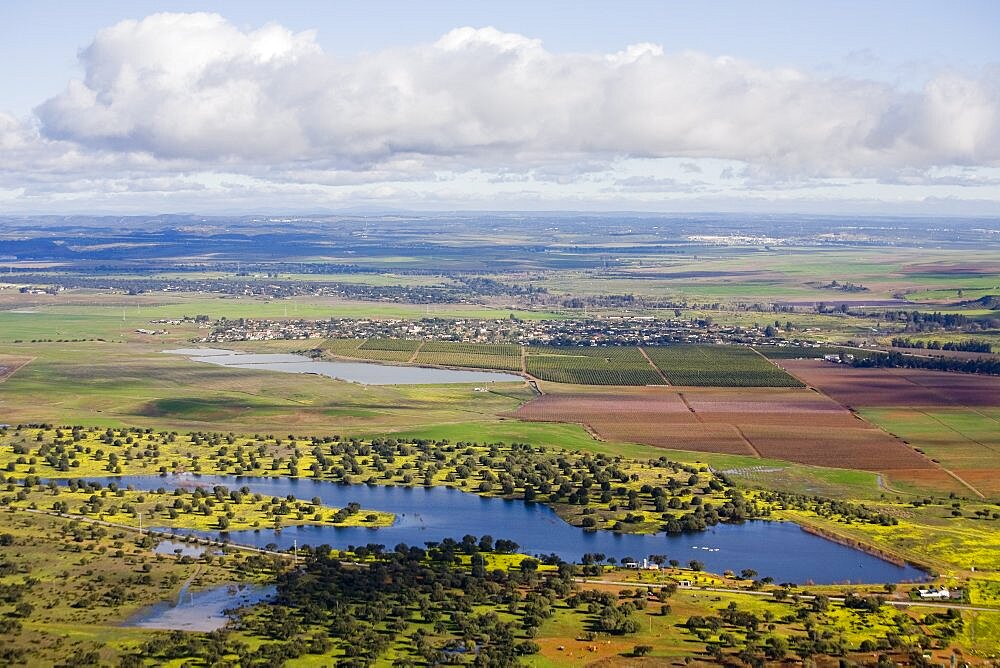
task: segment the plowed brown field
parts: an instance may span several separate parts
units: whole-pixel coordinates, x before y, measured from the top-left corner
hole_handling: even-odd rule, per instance
[[[631,388],[626,392],[546,394],[520,407],[513,415],[524,420],[584,423],[600,437],[609,440],[636,442],[671,449],[761,456],[815,465],[878,471],[910,469],[940,470],[928,460],[897,439],[863,421],[828,397],[808,389],[680,388]]]
[[[944,407],[964,406],[971,407],[1000,407],[1000,377],[924,370],[860,368],[814,360],[778,360],[778,364],[804,382],[818,389],[846,406],[855,407],[892,407],[899,406]]]
[[[924,470],[887,470],[893,482],[910,484],[923,489],[944,491],[958,479],[973,492],[990,497],[1000,496],[1000,469],[997,465],[1000,449],[1000,377],[910,369],[864,369],[813,360],[782,360],[778,364],[809,385],[860,413],[889,432],[898,435],[956,476],[948,480]]]

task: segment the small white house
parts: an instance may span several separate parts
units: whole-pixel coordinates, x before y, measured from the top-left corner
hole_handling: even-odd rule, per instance
[[[919,596],[923,599],[934,600],[946,600],[950,598],[951,592],[946,588],[939,589],[919,589],[918,592]]]

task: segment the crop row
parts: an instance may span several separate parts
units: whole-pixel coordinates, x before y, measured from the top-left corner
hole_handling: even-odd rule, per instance
[[[371,351],[397,351],[401,352],[405,351],[411,353],[419,347],[421,342],[416,340],[390,339],[369,339],[360,346],[360,350]]]
[[[562,348],[541,347],[527,349],[526,370],[532,375],[542,380],[565,383],[592,385],[648,385],[663,384],[662,378],[649,364],[638,349],[629,347],[605,348]]]
[[[441,341],[427,341],[421,349],[421,353],[431,352],[510,357],[520,357],[521,351],[521,346],[514,344],[488,344]]]
[[[521,371],[520,357],[440,352],[434,352],[426,353],[422,352],[413,360],[418,364],[424,364],[475,368],[512,371]]]
[[[717,345],[672,345],[645,348],[646,353],[673,385],[728,387],[801,387],[802,383],[748,348]]]

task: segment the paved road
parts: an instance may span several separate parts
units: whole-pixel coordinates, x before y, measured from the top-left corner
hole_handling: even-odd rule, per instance
[[[886,600],[885,604],[900,607],[924,607],[940,609],[951,609],[990,612],[1000,612],[998,608],[936,602],[930,601],[908,601]],[[677,585],[678,589],[694,591],[734,594],[763,597],[773,597],[772,592],[741,589],[714,587],[703,587],[691,585]],[[575,582],[587,584],[601,584],[628,587],[644,587],[652,589],[660,589],[670,587],[670,584],[638,583],[608,580],[598,580],[579,578],[575,578]],[[843,602],[845,598],[837,596],[829,596],[830,601]],[[799,594],[800,599],[810,600],[816,597],[812,595],[805,595]]]

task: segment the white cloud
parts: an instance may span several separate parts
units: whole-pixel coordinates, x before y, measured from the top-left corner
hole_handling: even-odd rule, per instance
[[[762,68],[738,59],[691,52],[669,53],[652,44],[632,45],[615,54],[555,54],[537,40],[488,28],[451,30],[434,44],[382,51],[346,63],[324,55],[310,32],[293,33],[275,24],[244,32],[215,14],[159,14],[103,29],[81,56],[87,76],[38,108],[44,135],[103,149],[148,152],[160,158],[242,162],[327,161],[358,169],[407,153],[480,166],[525,165],[614,156],[721,158],[746,161],[774,171],[823,176],[856,174],[867,170],[945,164],[996,164],[1000,157],[1000,91],[994,75],[972,80],[949,73],[930,81],[918,95],[872,81],[818,77],[793,69]]]
[[[388,49],[347,60],[325,55],[311,31],[296,33],[278,25],[243,30],[216,14],[156,14],[139,21],[125,21],[100,31],[80,56],[85,76],[37,107],[35,119],[19,120],[0,113],[0,191],[38,200],[59,195],[127,201],[179,192],[196,205],[213,197],[243,202],[254,193],[281,201],[332,203],[369,198],[492,202],[491,193],[530,201],[550,197],[568,202],[711,190],[721,194],[837,188],[852,180],[898,187],[962,187],[992,194],[1000,161],[1000,65],[986,65],[978,77],[943,71],[916,91],[873,80],[762,66],[743,60],[694,52],[670,52],[652,43],[629,45],[614,53],[553,53],[538,40],[489,28],[457,28],[430,44]]]

